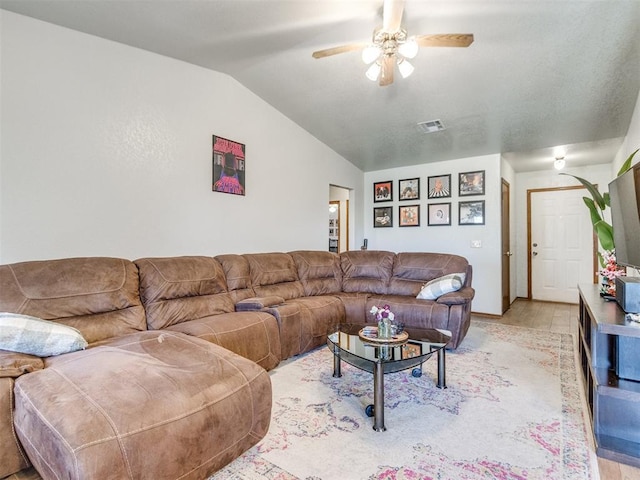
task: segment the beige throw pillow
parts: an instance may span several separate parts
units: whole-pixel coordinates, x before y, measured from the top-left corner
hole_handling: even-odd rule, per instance
[[[0,349],[44,357],[52,356],[87,348],[88,344],[77,329],[54,322],[20,314],[0,312]]]
[[[459,290],[465,282],[465,273],[454,273],[437,278],[426,283],[422,288],[416,298],[420,299],[435,300],[444,294]]]

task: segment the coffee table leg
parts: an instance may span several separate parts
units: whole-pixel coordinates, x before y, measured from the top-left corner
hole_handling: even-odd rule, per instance
[[[373,429],[376,431],[384,431],[387,429],[384,425],[384,365],[380,362],[376,362],[374,365],[374,422]]]
[[[338,348],[334,346],[333,352],[334,356],[334,368],[333,377],[341,377],[341,361],[340,357],[339,350]]]
[[[443,389],[447,389],[446,382],[445,359],[445,348],[440,348],[437,353],[438,367],[438,378],[437,387]]]

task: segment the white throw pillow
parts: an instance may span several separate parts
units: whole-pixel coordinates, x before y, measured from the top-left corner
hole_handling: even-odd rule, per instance
[[[35,355],[41,357],[53,356],[87,348],[88,344],[77,329],[54,322],[20,314],[0,312],[0,349],[4,350]]]
[[[465,282],[465,273],[454,273],[437,278],[426,283],[422,288],[416,298],[421,299],[434,300],[444,294],[459,290]]]

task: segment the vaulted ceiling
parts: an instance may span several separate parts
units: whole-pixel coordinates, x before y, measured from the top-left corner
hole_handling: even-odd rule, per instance
[[[17,0],[0,0],[1,8],[226,73],[364,171],[498,153],[502,153],[518,172],[551,168],[555,146],[565,146],[567,167],[610,162],[626,133],[640,88],[640,2],[636,0],[597,1],[485,0],[406,0],[402,25],[410,34],[472,33],[475,41],[467,48],[421,48],[413,63],[416,71],[404,80],[398,74],[392,85],[382,87],[366,78],[359,50],[315,60],[311,55],[313,51],[349,43],[370,41],[374,28],[382,25],[382,0]],[[446,129],[426,134],[416,124],[438,119]]]

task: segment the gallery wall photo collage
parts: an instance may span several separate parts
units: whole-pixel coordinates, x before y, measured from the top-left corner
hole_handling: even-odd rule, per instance
[[[388,228],[394,226],[394,206],[389,204],[397,197],[398,202],[402,202],[397,207],[397,226],[402,227],[415,227],[421,224],[421,187],[421,179],[418,177],[399,180],[394,184],[393,180],[373,182],[373,200],[377,205],[373,209],[373,228]],[[468,200],[461,200],[466,197],[481,196],[485,194],[485,170],[458,173],[457,180],[459,201],[457,203],[458,225],[485,225],[485,200],[472,199]],[[444,174],[426,177],[426,225],[431,226],[452,226],[452,209],[456,205],[451,201],[454,188],[452,181],[452,174]]]

